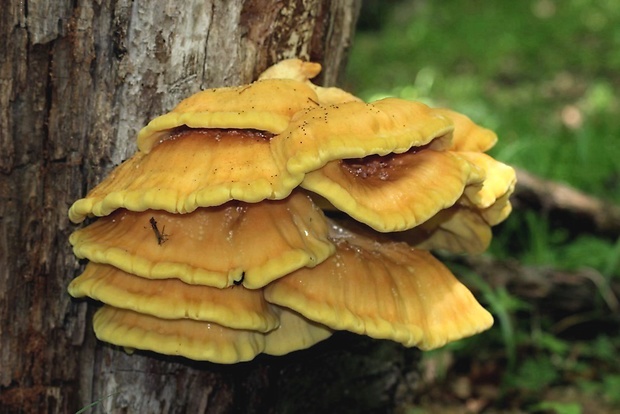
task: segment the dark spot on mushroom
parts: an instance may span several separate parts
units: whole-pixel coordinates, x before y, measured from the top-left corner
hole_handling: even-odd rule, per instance
[[[358,178],[366,179],[373,178],[377,178],[383,181],[389,179],[392,167],[390,163],[394,157],[393,153],[386,156],[373,155],[362,158],[348,159],[343,160],[341,165],[347,172]]]
[[[162,245],[164,243],[169,239],[169,235],[165,234],[165,226],[163,226],[161,232],[158,227],[157,222],[154,217],[151,217],[149,221],[150,224],[155,234],[157,239],[158,245]]]
[[[428,146],[414,147],[401,154],[392,153],[383,156],[379,155],[371,155],[361,158],[345,159],[341,161],[341,167],[348,173],[353,175],[357,178],[366,179],[377,179],[381,181],[386,181],[396,177],[391,177],[400,165],[402,165],[405,157],[425,149]]]

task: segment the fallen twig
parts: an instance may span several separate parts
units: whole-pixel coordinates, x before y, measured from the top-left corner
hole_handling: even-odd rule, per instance
[[[523,170],[517,170],[517,178],[518,182],[512,199],[515,209],[534,209],[545,212],[556,221],[560,221],[565,227],[574,231],[584,231],[604,235],[608,237],[620,237],[620,206],[602,200],[584,193],[566,184],[543,179]]]
[[[593,268],[585,268],[574,271],[557,270],[547,266],[537,266],[523,265],[514,260],[504,261],[494,260],[485,256],[477,257],[464,257],[457,259],[478,274],[491,285],[495,287],[505,287],[510,293],[531,303],[537,305],[547,313],[552,314],[562,315],[586,312],[597,309],[603,303],[611,314],[620,319],[620,282],[615,280],[610,281]]]

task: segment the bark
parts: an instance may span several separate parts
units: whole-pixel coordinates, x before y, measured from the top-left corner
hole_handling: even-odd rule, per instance
[[[134,136],[147,120],[168,110],[182,98],[201,89],[248,82],[269,65],[283,58],[297,56],[324,64],[323,83],[334,84],[352,37],[359,0],[246,1],[192,0],[187,2],[128,0],[76,1],[8,0],[0,14],[0,142],[2,146],[0,170],[0,412],[68,413],[97,402],[88,412],[215,412],[379,412],[389,410],[398,396],[403,396],[415,377],[408,374],[416,364],[418,353],[390,343],[341,334],[315,348],[280,358],[260,357],[250,363],[223,366],[139,352],[131,355],[95,340],[90,323],[92,305],[68,299],[66,284],[81,271],[81,264],[73,257],[67,237],[75,228],[67,220],[67,208],[135,149]]]

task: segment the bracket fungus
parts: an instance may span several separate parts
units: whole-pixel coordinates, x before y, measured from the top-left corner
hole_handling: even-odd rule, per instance
[[[393,98],[367,103],[341,89],[319,87],[310,80],[320,72],[320,65],[291,58],[266,70],[255,83],[204,91],[187,98],[169,113],[154,119],[138,133],[138,151],[71,207],[68,215],[75,224],[96,216],[90,224],[74,232],[69,239],[77,257],[90,260],[83,273],[71,282],[68,291],[74,297],[89,297],[104,303],[94,316],[94,329],[98,338],[116,345],[220,363],[247,361],[261,353],[280,355],[308,347],[329,337],[335,330],[345,330],[429,350],[490,328],[494,320],[463,284],[428,251],[436,249],[473,253],[484,251],[491,240],[491,227],[508,217],[515,180],[514,170],[485,154],[498,137],[457,112]]]

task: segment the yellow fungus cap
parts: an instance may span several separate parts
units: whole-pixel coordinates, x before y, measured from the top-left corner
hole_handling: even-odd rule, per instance
[[[454,156],[468,161],[484,177],[484,181],[466,187],[463,195],[455,205],[439,212],[426,222],[405,232],[394,234],[392,238],[405,241],[416,247],[431,250],[439,249],[457,253],[479,254],[487,249],[492,239],[491,227],[501,222],[507,217],[511,210],[509,198],[513,191],[516,181],[514,169],[495,160],[486,154],[478,152],[451,152]]]
[[[301,269],[270,284],[265,290],[265,298],[270,302],[293,309],[308,318],[336,330],[347,330],[377,338],[394,340],[408,346],[416,346],[425,350],[437,348],[449,342],[477,333],[490,327],[493,321],[492,316],[480,306],[468,289],[454,278],[448,269],[426,251],[414,249],[403,243],[379,243],[372,239],[353,234],[334,224],[333,238],[338,247],[336,253],[314,269]]]
[[[516,183],[516,173],[513,168],[494,159],[487,154],[476,152],[457,152],[458,157],[462,158],[468,161],[484,172],[485,178],[480,188],[473,187],[465,191],[466,204],[472,205],[479,209],[486,209],[493,205],[498,199],[506,195],[510,196],[514,190]]]
[[[318,63],[303,61],[299,59],[286,59],[272,66],[266,70],[259,76],[259,80],[270,79],[290,79],[306,83],[317,95],[319,104],[323,105],[327,105],[353,101],[361,101],[360,99],[349,93],[339,88],[333,87],[322,87],[314,84],[309,80],[319,75],[322,66]]]
[[[139,152],[118,167],[82,199],[75,202],[69,210],[70,220],[80,223],[87,215],[106,216],[119,207],[135,211],[144,211],[148,209],[159,209],[174,213],[189,213],[200,207],[217,206],[233,199],[253,203],[266,199],[280,199],[286,197],[299,184],[301,177],[295,178],[277,166],[271,155],[270,144],[271,136],[257,131],[245,130],[197,129],[180,131],[175,137],[163,142],[147,154]]]
[[[278,314],[280,319],[280,326],[277,328],[267,333],[266,338],[264,353],[271,355],[283,355],[298,350],[305,349],[315,344],[328,338],[332,335],[333,330],[324,325],[309,320],[298,313],[286,308],[274,306],[275,310]]]
[[[446,108],[437,108],[434,110],[450,119],[454,124],[454,129],[452,145],[450,149],[456,151],[464,151],[485,152],[494,146],[497,141],[497,135],[492,131],[476,124],[467,116]]]
[[[100,340],[127,348],[154,351],[162,354],[186,357],[195,360],[206,360],[217,363],[228,364],[251,360],[265,348],[265,334],[256,331],[231,329],[214,323],[197,321],[188,319],[167,320],[125,309],[105,305],[94,314],[93,323],[96,336]]]
[[[140,151],[148,153],[158,144],[168,138],[172,129],[182,126],[193,128],[218,128],[253,129],[277,134],[286,129],[293,114],[304,108],[314,105],[319,99],[314,91],[305,83],[288,79],[269,79],[235,87],[211,89],[196,93],[182,101],[170,112],[154,119],[138,133],[138,147]]]
[[[274,138],[272,146],[274,157],[281,169],[286,170],[296,177],[320,168],[330,161],[348,158],[360,158],[370,155],[383,155],[406,152],[411,148],[430,145],[432,149],[441,149],[450,145],[453,126],[451,121],[422,103],[405,101],[392,97],[369,104],[358,102],[349,102],[341,104],[309,109],[296,114],[288,129]]]
[[[450,152],[436,151],[428,149],[417,151],[413,150],[400,154],[389,154],[385,156],[371,156],[359,159],[332,161],[320,169],[307,174],[302,182],[302,187],[322,196],[338,209],[381,232],[400,231],[414,227],[424,222],[440,211],[451,206],[460,198],[467,187],[479,184],[482,180],[479,170],[463,159],[455,156]]]
[[[329,329],[308,321],[287,309],[278,309],[281,322],[279,328],[266,334],[256,331],[227,328],[218,324],[187,319],[167,320],[125,309],[105,305],[95,313],[93,324],[97,339],[127,348],[155,351],[162,354],[181,356],[196,360],[205,360],[217,363],[228,364],[251,360],[261,352],[279,355],[306,348],[328,337],[332,333]]]
[[[164,319],[190,319],[211,322],[231,328],[252,330],[266,332],[279,327],[279,319],[273,309],[264,299],[261,291],[247,289],[239,285],[225,289],[203,286],[189,285],[177,279],[151,280],[132,275],[112,266],[90,262],[86,267],[84,272],[70,283],[68,290],[73,297],[89,297],[118,308],[126,309]]]
[[[331,160],[406,152],[411,148],[428,145],[435,150],[449,145],[452,127],[450,121],[423,104],[394,99],[387,99],[371,104],[351,102],[329,107],[323,107],[302,112],[283,134],[274,136],[254,130],[180,129],[147,154],[139,152],[117,168],[84,198],[74,202],[68,214],[72,221],[79,222],[89,215],[104,216],[118,208],[140,211],[148,209],[160,209],[175,213],[188,213],[199,207],[215,206],[233,199],[253,203],[266,199],[280,199],[285,197],[301,182],[305,173],[318,169]]]
[[[511,193],[507,193],[500,198],[499,197],[495,203],[485,209],[481,210],[481,215],[488,224],[492,226],[496,225],[500,223],[506,219],[512,210],[512,206],[510,200]]]
[[[328,227],[324,215],[304,193],[294,192],[289,198],[279,201],[267,201],[251,204],[234,201],[215,208],[202,208],[188,214],[173,214],[162,211],[149,210],[144,212],[135,212],[119,210],[72,234],[70,238],[76,256],[100,263],[111,264],[127,272],[151,279],[177,278],[187,283],[207,285],[222,288],[242,280],[246,287],[257,288],[300,267],[316,265],[333,253],[334,247],[327,237]],[[167,240],[158,239],[154,226]]]
[[[481,212],[460,206],[453,206],[438,213],[432,218],[424,223],[407,231],[390,234],[390,237],[396,240],[404,241],[417,248],[428,250],[443,250],[455,253],[480,254],[488,248],[492,238],[491,226],[482,217]]]

